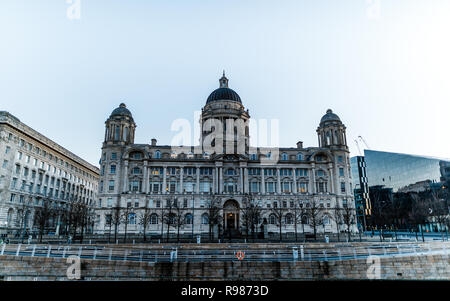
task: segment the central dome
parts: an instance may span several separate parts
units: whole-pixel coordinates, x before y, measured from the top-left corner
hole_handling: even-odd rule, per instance
[[[236,101],[240,103],[241,103],[241,100],[239,95],[233,90],[229,88],[218,88],[210,94],[207,100],[207,104],[213,101],[223,100],[227,100]]]
[[[212,92],[209,96],[207,100],[207,104],[213,101],[227,100],[242,103],[239,95],[233,90],[228,87],[228,80],[225,76],[225,72],[224,71],[222,78],[219,79],[220,84],[220,88],[217,89]]]

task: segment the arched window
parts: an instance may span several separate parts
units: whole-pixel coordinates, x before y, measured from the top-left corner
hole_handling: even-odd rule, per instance
[[[161,153],[158,149],[155,153],[155,159],[160,159],[161,157]]]
[[[136,214],[134,213],[130,213],[128,217],[128,223],[131,225],[135,225],[136,223]]]
[[[158,224],[158,215],[156,213],[152,213],[154,214],[151,214],[150,219],[150,224]]]
[[[286,153],[282,153],[281,158],[281,160],[285,161],[288,160],[288,155]]]
[[[193,220],[192,214],[189,213],[185,215],[185,224],[190,224],[188,225],[192,224]]]
[[[301,153],[298,153],[297,155],[297,159],[298,161],[302,161],[303,159],[303,157]]]
[[[276,223],[276,218],[274,214],[271,214],[269,217],[269,224],[275,225]]]
[[[209,218],[208,214],[204,213],[202,216],[202,224],[209,224]]]
[[[292,214],[289,213],[285,215],[285,224],[291,225],[292,223],[293,225],[293,218]]]
[[[308,217],[305,215],[303,215],[301,219],[302,224],[304,225],[308,224]]]

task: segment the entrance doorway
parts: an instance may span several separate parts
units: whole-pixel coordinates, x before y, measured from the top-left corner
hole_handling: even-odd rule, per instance
[[[239,228],[239,205],[237,201],[233,200],[229,200],[224,203],[223,211],[224,209],[224,229],[227,230],[238,230]]]

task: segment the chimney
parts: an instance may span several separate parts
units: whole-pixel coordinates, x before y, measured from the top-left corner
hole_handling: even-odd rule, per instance
[[[154,138],[152,139],[151,140],[151,146],[156,146],[157,142],[158,141]]]
[[[303,143],[304,142],[301,141],[297,142],[297,147],[298,149],[302,149],[303,147]]]

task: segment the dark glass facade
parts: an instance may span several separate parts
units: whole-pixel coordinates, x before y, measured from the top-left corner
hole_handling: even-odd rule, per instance
[[[429,181],[432,183],[438,183],[441,179],[441,170],[440,163],[441,159],[428,157],[424,157],[406,154],[368,150],[364,150],[364,155],[366,166],[367,178],[369,187],[379,185],[381,185],[387,188],[392,188],[395,193],[398,190],[415,183]],[[356,173],[354,180],[360,178]]]

